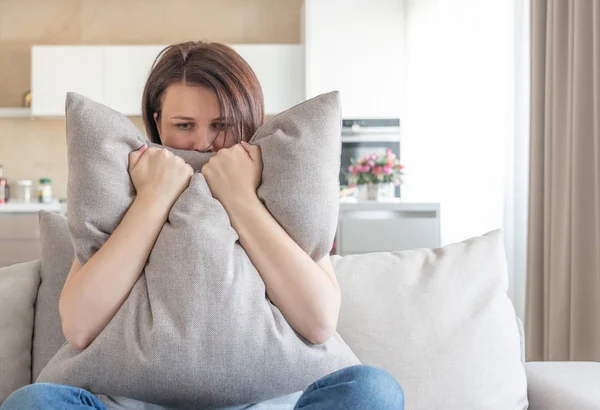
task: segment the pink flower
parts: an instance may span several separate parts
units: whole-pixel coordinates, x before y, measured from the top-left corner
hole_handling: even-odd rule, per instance
[[[369,160],[368,163],[369,166],[372,167],[374,166],[375,162],[373,160]]]
[[[354,175],[358,173],[357,166],[350,166],[349,169],[350,172]]]
[[[369,158],[371,160],[375,160],[379,158],[379,154],[374,153],[370,155]]]
[[[368,173],[371,169],[372,168],[368,165],[363,165],[361,171],[361,172],[366,173]]]
[[[392,167],[390,166],[385,166],[384,169],[384,173],[387,175],[391,175],[392,173]]]
[[[378,175],[382,174],[383,172],[383,168],[380,166],[375,166],[373,169],[373,174]]]

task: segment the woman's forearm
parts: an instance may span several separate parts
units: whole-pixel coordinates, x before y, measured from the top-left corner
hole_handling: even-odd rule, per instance
[[[294,329],[311,343],[319,344],[324,342],[335,332],[340,305],[339,289],[328,256],[318,264],[296,244],[257,198],[250,201],[239,201],[226,207],[234,228],[237,232],[241,243],[266,284],[267,294],[273,304],[278,307],[288,322]]]
[[[134,201],[117,228],[104,244],[84,265],[80,266],[76,258],[60,298],[59,307],[65,337],[75,348],[84,349],[91,343],[106,326],[126,299],[144,267],[149,254],[168,215],[169,206],[150,198],[137,197]]]

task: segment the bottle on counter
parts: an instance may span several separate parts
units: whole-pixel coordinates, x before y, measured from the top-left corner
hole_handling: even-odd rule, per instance
[[[39,180],[38,193],[39,203],[51,203],[53,200],[51,183],[51,179],[47,178],[42,178]]]
[[[5,204],[8,200],[8,184],[7,180],[3,175],[3,168],[1,164],[0,167],[0,204]]]

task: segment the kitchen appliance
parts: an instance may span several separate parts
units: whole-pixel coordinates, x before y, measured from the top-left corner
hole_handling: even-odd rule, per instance
[[[342,120],[342,134],[341,138],[342,144],[340,178],[340,185],[348,185],[347,175],[350,164],[352,159],[357,159],[362,156],[373,153],[379,153],[384,154],[388,148],[400,159],[400,119],[396,118],[390,119],[346,119]],[[396,196],[400,197],[400,187],[396,187]]]

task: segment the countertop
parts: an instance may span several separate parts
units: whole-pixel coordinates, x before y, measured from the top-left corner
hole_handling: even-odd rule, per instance
[[[408,201],[398,198],[382,201],[361,201],[351,198],[344,198],[340,200],[340,211],[402,211],[425,212],[440,212],[440,204],[436,202],[424,202]]]
[[[55,212],[63,212],[64,214],[63,204],[56,200],[51,203],[47,204],[40,203],[36,202],[27,203],[13,202],[9,201],[8,203],[4,204],[0,204],[0,213],[36,213],[43,210]]]
[[[345,198],[340,201],[340,211],[365,211],[369,210],[386,211],[392,211],[435,212],[439,213],[440,209],[440,204],[435,202],[422,202],[406,201],[398,198],[386,201],[359,201],[349,198]],[[30,203],[8,202],[10,203],[0,205],[0,213],[36,213],[43,210],[57,212],[66,214],[66,203],[55,200],[53,203],[45,204],[34,202]]]

